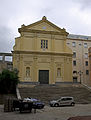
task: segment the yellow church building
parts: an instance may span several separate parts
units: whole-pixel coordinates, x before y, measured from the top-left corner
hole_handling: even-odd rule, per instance
[[[48,21],[46,17],[45,16],[39,21],[34,23],[27,26],[23,25],[18,30],[20,34],[20,37],[15,38],[15,44],[13,48],[13,68],[14,68],[18,69],[19,73],[19,77],[20,81],[25,83],[46,84],[52,84],[68,82],[73,82],[72,77],[72,51],[66,44],[66,42],[68,34],[64,28],[62,29],[57,26],[49,21]]]

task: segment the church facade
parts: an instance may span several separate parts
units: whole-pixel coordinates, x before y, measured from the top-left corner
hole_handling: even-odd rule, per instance
[[[14,68],[18,69],[19,73],[19,78],[21,82],[31,83],[45,84],[53,84],[67,82],[73,82],[72,77],[72,51],[66,44],[68,34],[64,28],[62,29],[55,25],[49,21],[48,21],[46,17],[45,16],[39,21],[34,23],[27,26],[23,25],[18,30],[20,34],[20,37],[15,38],[15,44],[13,48],[13,68]]]

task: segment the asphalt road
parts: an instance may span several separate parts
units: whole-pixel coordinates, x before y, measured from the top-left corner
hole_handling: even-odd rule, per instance
[[[45,106],[45,108],[41,110],[37,110],[35,114],[33,110],[32,113],[19,113],[19,111],[9,112],[4,112],[3,110],[4,106],[2,105],[0,105],[0,120],[66,120],[70,117],[77,116],[91,116],[91,104],[77,104],[73,107],[69,106],[70,107],[55,107]]]

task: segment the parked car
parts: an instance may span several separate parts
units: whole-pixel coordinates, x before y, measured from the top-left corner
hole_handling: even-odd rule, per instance
[[[37,99],[28,97],[29,98],[24,98],[23,102],[24,101],[29,101],[33,102],[33,108],[38,109],[43,109],[45,105],[44,102],[41,101]]]
[[[38,109],[43,109],[45,105],[43,102],[39,101],[35,101],[34,103],[33,101],[33,108]]]
[[[75,105],[74,98],[72,97],[61,97],[60,99],[56,100],[49,101],[51,102],[49,103],[52,108],[54,105],[54,107],[61,106],[69,105],[74,106]]]

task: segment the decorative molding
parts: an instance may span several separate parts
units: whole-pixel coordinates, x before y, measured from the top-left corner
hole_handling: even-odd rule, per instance
[[[25,79],[23,80],[27,81],[31,81],[32,80],[31,77],[25,77]]]
[[[63,80],[61,76],[60,77],[56,77],[56,82],[62,82]]]
[[[46,58],[42,58],[41,61],[42,62],[47,62],[47,59]]]
[[[32,61],[24,61],[24,65],[27,66],[27,65],[30,66],[32,65]]]
[[[64,61],[67,61],[67,57],[66,58],[65,56]]]
[[[72,58],[69,58],[70,63],[72,60]]]
[[[56,66],[57,67],[61,67],[62,63],[60,62],[55,62]]]
[[[40,30],[28,29],[24,29],[20,28],[18,30],[21,34],[21,32],[25,32],[36,33],[38,33],[51,34],[56,35],[63,35],[67,36],[69,34],[63,31],[59,32],[53,31],[48,31],[44,30],[46,31]]]
[[[36,60],[38,59],[37,56],[34,56],[33,59]]]
[[[21,61],[23,59],[23,55],[20,55],[19,59],[20,58]]]
[[[73,54],[64,52],[63,53],[59,53],[55,52],[57,53],[53,52],[41,52],[37,51],[39,52],[35,51],[37,52],[33,51],[12,51],[14,55],[15,54],[30,54],[43,55],[51,55],[55,56],[53,55],[58,56],[68,56],[72,57]]]

